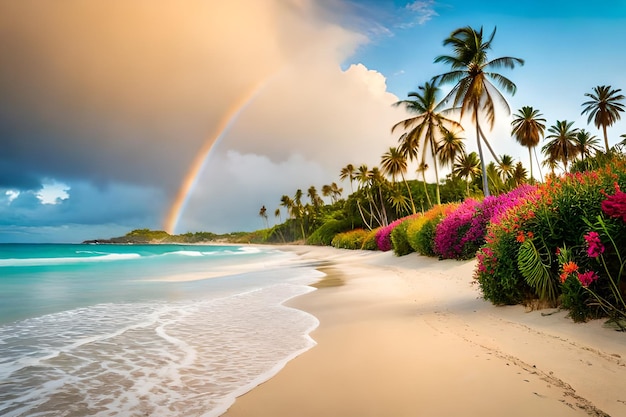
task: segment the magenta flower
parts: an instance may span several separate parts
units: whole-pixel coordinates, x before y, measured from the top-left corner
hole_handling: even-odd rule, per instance
[[[601,203],[601,207],[603,212],[610,217],[616,218],[620,218],[626,222],[626,193],[620,191],[619,186],[615,183],[616,192],[613,196],[609,196]]]
[[[593,231],[585,235],[584,238],[586,242],[588,247],[587,252],[588,256],[592,258],[596,258],[605,252],[605,248],[602,242],[598,233]]]
[[[586,271],[588,272],[580,273],[578,274],[578,278],[582,286],[586,288],[592,283],[596,281],[599,278],[597,274],[593,271]]]

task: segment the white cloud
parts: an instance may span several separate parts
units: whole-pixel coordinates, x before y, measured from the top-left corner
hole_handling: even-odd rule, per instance
[[[71,189],[68,185],[52,180],[48,180],[43,183],[42,188],[34,195],[40,200],[41,204],[48,204],[53,205],[61,203],[63,200],[67,200],[69,197],[68,191]]]
[[[20,191],[14,190],[7,190],[5,193],[8,199],[8,205],[20,195]]]
[[[415,15],[412,21],[403,25],[405,27],[411,27],[417,25],[423,25],[434,17],[438,16],[438,13],[436,12],[434,7],[436,3],[434,0],[420,0],[411,2],[404,7]]]

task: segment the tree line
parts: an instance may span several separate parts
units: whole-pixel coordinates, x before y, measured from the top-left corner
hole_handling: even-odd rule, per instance
[[[495,28],[488,37],[481,29],[466,26],[453,31],[442,43],[451,50],[449,54],[437,56],[434,61],[449,65],[449,71],[431,78],[394,105],[405,109],[410,116],[391,126],[391,133],[399,133],[398,146],[389,148],[382,154],[379,167],[348,164],[340,170],[339,179],[350,183],[350,192],[346,199],[342,198],[343,189],[334,183],[322,186],[322,196],[330,197],[330,204],[325,204],[314,186],[308,187],[307,200],[299,188],[293,196],[283,195],[274,214],[280,224],[270,229],[267,211],[264,205],[259,212],[268,231],[267,240],[280,241],[307,240],[313,232],[330,223],[339,231],[357,227],[372,229],[383,226],[396,219],[450,201],[459,201],[469,196],[487,196],[508,191],[522,184],[543,180],[542,167],[547,168],[553,176],[556,169],[570,170],[573,165],[584,171],[593,156],[623,150],[626,145],[626,135],[621,135],[622,141],[610,148],[606,129],[619,120],[624,108],[621,90],[602,84],[584,95],[587,99],[582,105],[582,115],[588,115],[587,122],[602,130],[604,142],[583,128],[574,127],[574,122],[558,120],[546,129],[546,120],[538,109],[525,105],[514,114],[511,124],[511,136],[529,152],[530,174],[520,161],[516,162],[510,155],[496,155],[481,124],[485,121],[491,132],[496,119],[496,108],[500,107],[508,117],[512,113],[504,94],[515,95],[516,85],[497,70],[512,69],[525,63],[523,59],[507,56],[490,59],[489,54],[496,32]],[[478,152],[466,153],[464,130],[460,120],[469,114],[473,126]],[[420,180],[406,179],[410,162],[415,162]],[[428,184],[424,174],[432,168],[436,183]],[[441,85],[452,84],[450,92],[440,99]],[[540,148],[544,160],[539,161],[536,150],[542,139],[547,142]],[[444,180],[440,180],[440,169],[447,167],[451,170]],[[494,160],[487,162],[483,146]],[[283,224],[281,207],[288,217]],[[534,164],[540,175],[535,177]]]

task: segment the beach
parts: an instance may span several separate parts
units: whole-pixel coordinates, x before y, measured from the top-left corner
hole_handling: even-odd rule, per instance
[[[626,334],[605,328],[602,320],[576,324],[559,309],[530,310],[522,306],[494,306],[481,298],[478,286],[472,279],[475,261],[442,261],[413,254],[397,258],[391,253],[340,250],[326,247],[289,246],[282,249],[296,252],[302,259],[320,263],[320,270],[327,274],[317,285],[318,290],[291,300],[286,305],[312,313],[321,323],[311,334],[317,345],[289,362],[272,378],[238,398],[224,417],[296,416],[300,417],[435,416],[626,416]]]

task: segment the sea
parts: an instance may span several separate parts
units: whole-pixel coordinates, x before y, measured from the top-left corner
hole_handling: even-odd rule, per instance
[[[307,313],[284,305],[287,300],[314,290],[310,285],[324,276],[313,264],[301,260],[296,254],[269,247],[201,245],[0,244],[0,416],[77,416],[218,416],[224,413],[237,397],[273,376],[290,360],[314,346],[309,333],[318,326],[318,319]]]

